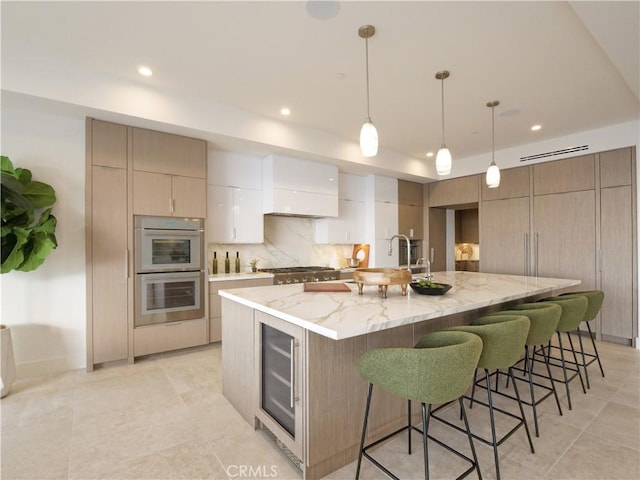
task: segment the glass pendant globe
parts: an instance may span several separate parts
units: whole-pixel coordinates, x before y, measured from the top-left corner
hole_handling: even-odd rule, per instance
[[[363,124],[361,129],[360,136],[360,144],[361,152],[364,157],[371,157],[376,156],[378,149],[378,137],[377,130],[374,124],[368,121]]]
[[[449,150],[445,145],[438,151],[436,159],[436,170],[438,175],[447,175],[451,172],[452,158]]]
[[[486,173],[486,183],[489,188],[497,188],[500,184],[500,171],[496,164],[492,162]]]

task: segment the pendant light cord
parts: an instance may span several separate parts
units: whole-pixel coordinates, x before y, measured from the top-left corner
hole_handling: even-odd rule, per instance
[[[444,124],[445,120],[444,105],[444,75],[441,81],[441,93],[442,111],[442,146],[446,146],[445,139],[445,128]]]
[[[495,105],[491,107],[492,109],[492,164],[495,164],[495,132],[494,119],[494,115]]]
[[[367,121],[370,122],[370,105],[369,82],[369,72],[368,49],[368,38],[365,38],[365,45],[366,67],[366,89],[367,111]]]

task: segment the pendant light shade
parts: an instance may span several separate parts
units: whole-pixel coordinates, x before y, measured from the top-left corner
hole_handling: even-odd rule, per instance
[[[497,188],[500,184],[500,171],[495,162],[495,136],[494,115],[494,111],[495,107],[499,105],[500,102],[496,100],[487,102],[486,106],[491,108],[492,112],[492,160],[490,165],[486,173],[486,183],[488,188]]]
[[[365,39],[366,73],[366,89],[367,111],[367,116],[360,133],[360,144],[361,152],[364,157],[373,157],[377,155],[378,147],[378,135],[377,130],[370,117],[369,78],[368,51],[368,39],[375,34],[375,27],[371,25],[364,25],[359,28],[358,33],[360,37]]]
[[[378,135],[377,130],[374,124],[370,122],[370,119],[368,119],[362,126],[360,134],[360,144],[361,152],[364,157],[372,157],[376,155],[378,148]]]
[[[450,72],[446,70],[436,72],[435,79],[441,80],[442,92],[442,145],[436,156],[436,170],[438,175],[448,175],[451,171],[452,159],[451,154],[445,143],[444,111],[444,80],[450,76]]]

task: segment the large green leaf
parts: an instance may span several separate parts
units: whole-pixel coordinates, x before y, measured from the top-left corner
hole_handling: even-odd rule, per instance
[[[9,235],[3,236],[2,243],[2,264],[0,272],[2,273],[6,273],[19,268],[24,262],[24,248],[28,241],[29,233],[26,229],[20,228],[15,228]]]
[[[44,183],[36,181],[32,181],[24,185],[23,194],[31,203],[34,208],[43,208],[48,207],[54,204],[56,200],[55,191],[52,187]]]
[[[2,190],[2,201],[3,205],[8,202],[26,210],[32,208],[29,199],[23,195],[25,188],[23,184],[18,179],[12,175],[3,171],[1,174]]]
[[[44,262],[46,258],[57,245],[54,236],[41,232],[32,232],[29,239],[24,249],[24,253],[25,257],[23,263],[15,269],[25,272],[34,270]]]
[[[0,170],[3,172],[8,172],[14,174],[15,172],[13,164],[7,156],[0,156]]]

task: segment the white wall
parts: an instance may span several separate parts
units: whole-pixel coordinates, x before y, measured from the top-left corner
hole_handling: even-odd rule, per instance
[[[1,276],[1,322],[11,327],[15,356],[19,375],[28,376],[85,367],[86,327],[84,222],[85,212],[85,153],[84,120],[82,116],[42,110],[42,106],[8,99],[2,96],[2,155],[8,156],[16,166],[30,169],[35,179],[48,183],[56,189],[57,199],[53,212],[58,221],[56,232],[58,246],[41,267],[32,272],[11,272]]]

